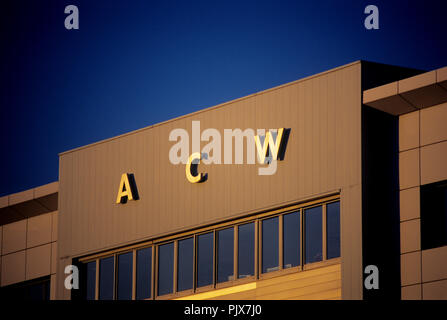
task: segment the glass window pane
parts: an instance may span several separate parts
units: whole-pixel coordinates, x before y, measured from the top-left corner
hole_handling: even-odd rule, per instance
[[[327,204],[326,212],[327,216],[327,223],[326,221],[327,229],[327,259],[333,258],[340,257],[340,202],[335,202],[333,203]]]
[[[219,283],[235,279],[233,273],[234,269],[234,227],[222,230],[217,231],[217,243],[218,248],[217,267],[217,280]]]
[[[264,273],[279,270],[279,220],[278,216],[273,218],[262,220],[262,272]]]
[[[322,206],[318,206],[310,209],[305,209],[304,219],[305,233],[304,231],[305,239],[305,263],[310,263],[320,261],[322,260]]]
[[[446,180],[420,186],[420,212],[421,218],[420,222],[421,238],[421,246],[423,250],[435,248],[447,245],[447,180]]]
[[[168,294],[173,292],[173,283],[174,261],[174,243],[170,243],[158,246],[159,251],[158,264],[158,295]]]
[[[197,261],[197,286],[199,287],[209,285],[213,283],[213,245],[214,237],[213,232],[209,232],[211,233],[203,234],[198,236]]]
[[[99,300],[113,300],[114,298],[114,256],[106,258],[100,260],[99,289]]]
[[[132,284],[133,262],[133,252],[129,252],[122,254],[118,255],[117,260],[118,267],[117,300],[132,300]]]
[[[301,241],[300,214],[298,211],[293,213],[285,214],[283,217],[283,267],[286,268],[294,267],[300,265],[300,243]]]
[[[255,232],[254,223],[247,223],[249,224],[240,225],[238,228],[238,278],[242,278],[254,275],[254,264]]]
[[[85,292],[85,296],[86,300],[95,300],[95,296],[96,278],[96,261],[91,261],[86,264],[86,275]]]
[[[192,238],[182,240],[178,241],[178,279],[177,281],[178,291],[188,290],[193,288],[193,283],[194,249],[194,239]]]
[[[140,300],[141,299],[146,299],[151,297],[151,287],[152,253],[152,248],[151,247],[147,248],[141,249],[137,251],[136,264],[137,262],[136,275],[136,299]]]

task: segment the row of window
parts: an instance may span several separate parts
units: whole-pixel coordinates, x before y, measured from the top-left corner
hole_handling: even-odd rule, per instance
[[[283,269],[291,268],[328,259],[340,257],[340,202],[336,201],[319,205],[311,208],[301,209],[266,218],[259,218],[252,221],[187,237],[94,260],[83,264],[84,299],[95,299],[96,282],[98,285],[98,298],[106,300],[111,299],[133,299],[133,265],[135,262],[135,299],[151,299],[154,291],[156,296],[160,296],[213,286],[230,281],[254,276],[257,266],[255,253],[259,251],[259,272],[263,274]],[[97,278],[97,264],[99,264],[98,280]]]

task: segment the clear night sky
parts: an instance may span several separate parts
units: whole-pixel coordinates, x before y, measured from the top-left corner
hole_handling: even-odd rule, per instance
[[[108,138],[295,80],[360,59],[426,70],[447,66],[447,1],[246,1],[137,1],[13,0],[0,3],[0,73],[1,77],[0,96],[1,171],[0,196],[38,186],[58,179],[58,153]],[[364,9],[369,3],[379,7],[379,30],[366,30],[364,26]],[[80,30],[66,30],[64,7],[71,4],[79,6]]]

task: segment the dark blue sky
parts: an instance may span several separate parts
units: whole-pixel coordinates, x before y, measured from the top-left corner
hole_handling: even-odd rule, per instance
[[[427,70],[447,66],[446,21],[447,1],[234,1],[77,1],[73,0],[35,1],[11,0],[0,3],[0,68],[1,82],[0,93],[1,173],[0,196],[38,186],[58,179],[58,153],[144,127],[159,122],[298,79],[360,59]],[[363,10],[369,3],[379,7],[379,30],[365,30]],[[79,6],[80,30],[66,30],[64,7],[71,4]]]

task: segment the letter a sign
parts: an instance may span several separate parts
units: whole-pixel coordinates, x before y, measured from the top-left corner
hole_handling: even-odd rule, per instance
[[[129,181],[129,174],[125,173],[123,174],[122,175],[121,180],[120,182],[117,196],[116,201],[117,204],[121,203],[125,203],[129,200],[134,200],[134,198],[131,187]]]

